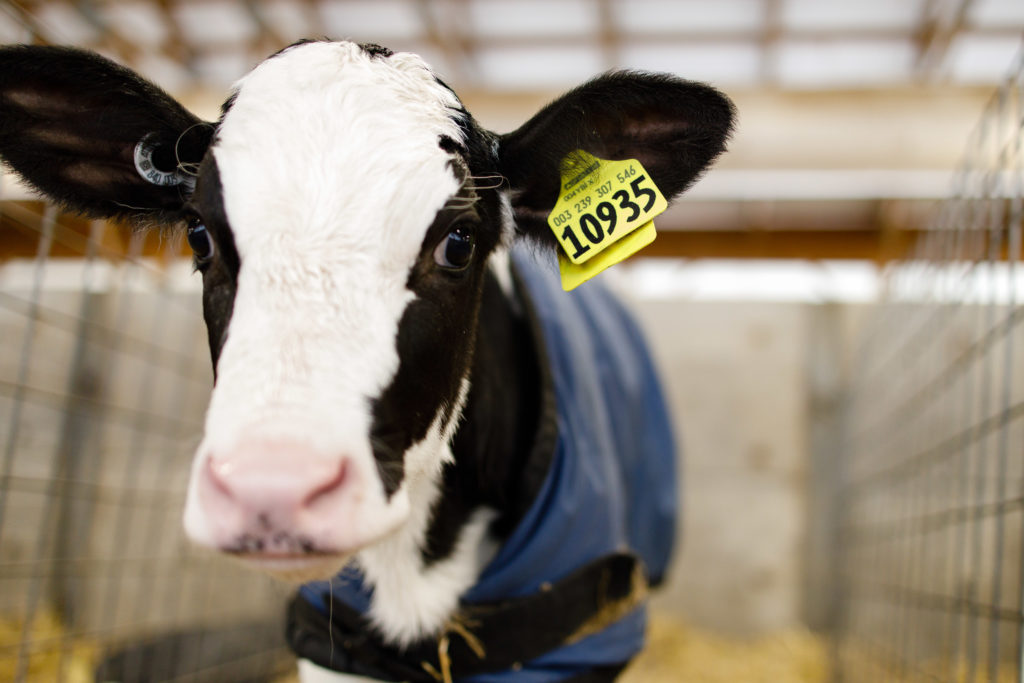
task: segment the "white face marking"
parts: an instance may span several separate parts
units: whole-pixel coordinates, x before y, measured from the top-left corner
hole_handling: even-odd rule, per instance
[[[471,586],[496,549],[486,542],[487,529],[497,513],[487,508],[478,508],[463,528],[452,554],[426,568],[419,550],[424,545],[431,511],[441,493],[438,478],[427,473],[408,481],[411,514],[409,522],[397,533],[359,553],[358,562],[368,582],[376,588],[369,615],[386,640],[400,646],[408,645],[425,634],[437,632],[457,606],[459,596]],[[440,474],[440,465],[433,453],[442,452],[444,462],[452,458],[448,443],[455,431],[457,421],[453,421],[443,430],[439,416],[431,426],[426,437],[408,452],[406,462],[421,460],[423,465],[436,468],[435,474]],[[460,413],[470,389],[468,380],[464,380],[456,404],[455,414]]]
[[[399,363],[396,347],[397,322],[414,295],[405,285],[433,217],[460,186],[449,166],[450,155],[438,147],[439,137],[462,138],[448,108],[460,106],[453,94],[438,83],[418,56],[407,54],[373,58],[352,43],[312,43],[292,48],[260,65],[237,84],[237,96],[222,125],[212,151],[219,170],[226,213],[241,262],[232,317],[218,363],[218,376],[207,416],[205,435],[194,464],[185,516],[187,531],[200,543],[217,544],[196,493],[196,483],[211,454],[230,453],[243,438],[283,439],[303,443],[326,458],[348,458],[361,488],[343,519],[321,532],[323,544],[357,548],[395,530],[410,513],[407,484],[386,500],[368,438],[372,418],[370,402],[392,380]],[[418,456],[407,464],[406,480],[415,481],[420,470],[435,477],[447,449],[434,447],[434,454]]]

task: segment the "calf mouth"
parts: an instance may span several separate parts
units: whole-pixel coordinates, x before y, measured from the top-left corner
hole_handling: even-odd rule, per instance
[[[300,583],[331,578],[341,570],[351,558],[351,554],[321,551],[295,553],[279,552],[259,552],[243,551],[231,552],[225,551],[229,555],[249,568],[268,574],[277,580]]]
[[[286,531],[273,531],[272,526],[265,515],[260,515],[260,521],[266,532],[261,534],[245,533],[238,536],[233,543],[221,548],[222,553],[262,556],[304,556],[322,554],[337,554],[337,552],[319,548],[313,540],[306,536],[293,534]]]
[[[278,531],[265,534],[243,534],[228,546],[220,548],[221,552],[233,557],[249,567],[287,581],[305,581],[328,578],[344,566],[351,554],[319,547],[308,537]]]

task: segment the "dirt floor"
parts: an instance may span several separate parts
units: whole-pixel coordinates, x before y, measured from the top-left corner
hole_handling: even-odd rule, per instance
[[[714,635],[691,628],[666,616],[656,615],[651,620],[648,647],[630,666],[620,680],[625,683],[825,683],[828,679],[827,645],[825,639],[806,630],[797,630],[746,640]]]
[[[648,647],[629,668],[621,680],[625,683],[823,683],[827,680],[826,642],[821,638],[806,631],[796,631],[750,640],[738,640],[707,634],[664,616],[655,616],[652,620]],[[67,638],[58,621],[51,614],[40,614],[30,629],[24,631],[22,622],[0,621],[0,681],[14,680],[19,643],[26,634],[32,644],[31,666],[26,679],[31,682],[50,683],[61,678],[69,683],[91,682],[98,648],[83,639]],[[289,677],[277,683],[297,683],[297,677]]]
[[[39,613],[28,629],[23,620],[0,619],[0,681],[13,681],[18,673],[24,673],[28,682],[49,683],[62,680],[68,683],[91,683],[98,649],[86,640],[68,637],[60,622],[52,612]],[[24,650],[29,655],[27,672],[18,672],[19,651]]]
[[[622,683],[827,683],[829,673],[828,642],[821,636],[799,629],[751,639],[730,638],[701,631],[665,615],[654,615],[651,621],[648,646],[621,677]],[[14,680],[17,674],[24,673],[29,683],[93,683],[97,659],[102,649],[89,639],[68,634],[51,611],[41,611],[28,629],[23,621],[0,619],[0,682]],[[976,679],[964,665],[950,672],[948,662],[931,662],[942,678],[965,682]],[[872,679],[878,671],[888,681],[904,680],[900,673],[881,667],[873,670],[868,667],[859,672],[859,678]],[[1011,661],[996,676],[998,683],[1017,682],[1016,669]],[[19,654],[23,651],[30,656],[27,672],[17,672]],[[280,678],[276,683],[299,683],[296,675]],[[853,659],[863,664],[873,659],[870,652]],[[921,667],[927,671],[929,662],[923,662]],[[284,667],[288,661],[276,660]]]

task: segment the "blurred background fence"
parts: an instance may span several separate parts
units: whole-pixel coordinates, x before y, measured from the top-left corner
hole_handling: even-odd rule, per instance
[[[1018,58],[1007,81],[993,96],[968,141],[964,161],[954,180],[955,195],[945,203],[909,256],[889,264],[883,274],[883,301],[873,306],[856,348],[846,400],[842,442],[832,457],[838,484],[834,499],[840,507],[836,546],[838,651],[843,680],[1020,680],[1024,641],[1022,602],[1024,481],[1024,282],[1020,267],[1022,223],[1024,219],[1024,66]]]
[[[125,235],[105,223],[77,221],[37,202],[2,202],[5,227],[35,246],[35,258],[7,261],[0,268],[0,468],[0,680],[92,680],[94,666],[108,662],[100,680],[171,680],[188,673],[188,680],[230,681],[223,671],[267,673],[282,666],[280,608],[283,591],[261,578],[193,550],[182,536],[181,519],[185,478],[197,440],[212,379],[195,288],[176,289],[190,270],[176,241],[162,246],[157,236]]]

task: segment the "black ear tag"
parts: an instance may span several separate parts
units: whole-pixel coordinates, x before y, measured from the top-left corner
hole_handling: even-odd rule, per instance
[[[152,184],[160,186],[169,186],[184,185],[190,190],[195,179],[183,173],[179,168],[175,149],[170,145],[159,143],[156,133],[150,133],[141,139],[134,148],[134,161],[136,169],[140,176]]]

